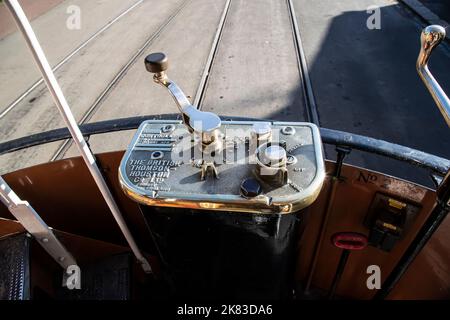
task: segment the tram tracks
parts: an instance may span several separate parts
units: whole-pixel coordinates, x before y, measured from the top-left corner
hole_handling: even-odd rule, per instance
[[[286,0],[287,12],[288,18],[290,23],[290,27],[292,31],[292,38],[294,45],[300,81],[298,89],[302,91],[303,103],[296,105],[299,107],[298,112],[305,114],[306,120],[320,126],[316,102],[309,73],[308,66],[297,21],[297,17],[292,0]],[[211,49],[210,56],[202,78],[202,81],[193,104],[202,109],[203,98],[208,87],[208,81],[211,77],[213,67],[215,59],[218,53],[220,44],[224,31],[226,19],[228,12],[224,12],[225,18],[221,20],[221,27],[217,35],[214,43]],[[274,59],[272,63],[277,63]]]
[[[141,57],[144,52],[158,37],[182,10],[191,0],[184,0],[181,4],[158,28],[142,45],[131,57],[116,74],[83,115],[79,121],[79,125],[86,123],[98,110],[101,106],[104,100],[111,91],[120,81],[134,63]],[[71,146],[73,142],[71,139],[66,139],[60,146],[50,159],[51,162],[61,159]]]
[[[145,0],[139,0],[129,7],[94,33],[88,39],[84,41],[76,48],[67,55],[56,65],[52,69],[53,73],[57,71],[68,62],[77,54],[99,36],[111,27],[117,22],[141,4]],[[18,97],[0,112],[0,120],[4,118],[7,115],[28,96],[44,83],[44,81],[41,77],[39,80],[35,82]]]
[[[158,29],[139,49],[130,59],[124,67],[122,68],[85,113],[79,122],[79,124],[83,124],[89,121],[100,109],[105,99],[108,95],[116,86],[131,67],[142,56],[144,52],[164,30],[182,10],[192,0],[186,0]],[[199,85],[193,100],[193,105],[200,108],[203,96],[207,86],[208,79],[223,30],[229,10],[231,6],[232,0],[227,0],[225,4],[218,23],[208,57],[203,70]],[[53,155],[50,161],[55,161],[63,158],[72,145],[73,141],[69,139],[64,141]]]
[[[193,105],[200,109],[207,86],[207,82],[214,62],[224,28],[226,21],[232,2],[232,0],[227,0],[221,18],[219,22],[210,52],[206,63],[204,69],[199,86],[194,99]]]
[[[318,118],[314,96],[308,72],[306,60],[299,32],[294,9],[291,0],[287,0],[288,13],[292,30],[295,46],[301,85],[304,94],[306,113],[309,121],[318,124]],[[134,63],[142,56],[144,52],[152,43],[164,30],[170,23],[191,0],[186,0],[152,35],[139,49],[122,68],[100,94],[91,106],[86,111],[79,122],[79,124],[83,124],[89,121],[95,113],[99,112],[104,101],[108,95],[116,86]],[[233,1],[227,0],[225,4],[217,26],[211,47],[203,70],[202,75],[193,100],[193,105],[201,109],[203,103],[203,99],[208,88],[208,84],[221,42],[223,34]],[[63,158],[66,153],[72,145],[72,141],[69,139],[62,144],[52,156],[50,161],[54,161]]]
[[[319,119],[316,102],[313,89],[311,80],[309,74],[308,66],[305,53],[303,47],[301,36],[294,7],[292,1],[293,0],[287,0],[287,2],[291,24],[293,31],[294,42],[296,49],[297,58],[299,67],[300,76],[302,80],[302,88],[304,91],[305,102],[305,106],[307,110],[308,121],[320,126]]]

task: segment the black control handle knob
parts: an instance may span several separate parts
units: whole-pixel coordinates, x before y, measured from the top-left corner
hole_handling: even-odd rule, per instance
[[[168,66],[168,59],[166,55],[163,53],[160,52],[156,53],[152,53],[148,55],[145,59],[145,65],[148,72],[155,73],[159,73],[164,71],[167,70]]]

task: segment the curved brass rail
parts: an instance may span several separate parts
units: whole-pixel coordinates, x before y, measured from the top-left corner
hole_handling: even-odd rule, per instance
[[[423,30],[421,36],[421,48],[417,62],[417,70],[422,80],[432,96],[444,118],[448,126],[450,127],[450,100],[430,71],[428,67],[428,63],[430,56],[433,51],[442,41],[446,35],[445,29],[441,26],[437,25],[430,25]]]

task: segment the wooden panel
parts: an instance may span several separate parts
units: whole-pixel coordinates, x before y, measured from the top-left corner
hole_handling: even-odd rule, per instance
[[[390,299],[441,299],[450,300],[450,217],[447,217],[412,264],[403,277],[388,297]]]
[[[332,245],[330,239],[334,233],[344,231],[358,232],[368,234],[369,230],[362,224],[376,193],[379,192],[420,204],[421,209],[408,230],[390,253],[371,247],[351,254],[337,294],[344,297],[359,299],[370,299],[376,293],[366,288],[367,275],[366,270],[369,265],[378,265],[381,269],[382,281],[386,278],[416,234],[422,224],[429,214],[435,202],[435,195],[434,191],[391,177],[346,165],[342,171],[343,180],[339,182],[324,239],[313,280],[313,285],[326,291],[330,285],[337,266],[341,251]],[[4,178],[21,198],[28,200],[49,225],[61,231],[125,246],[125,242],[113,218],[80,158],[72,158],[25,169],[8,174]],[[413,264],[403,280],[390,296],[395,299],[432,298],[448,298],[450,255],[450,243],[449,238],[450,220],[447,219]],[[151,254],[154,250],[151,238],[137,205],[126,197],[121,190],[118,182],[117,171],[123,152],[112,152],[97,156],[106,177],[132,231],[141,247]],[[300,242],[301,251],[298,260],[297,280],[305,281],[309,270],[313,251],[328,199],[330,182],[328,178],[318,199],[305,213],[306,226]],[[12,218],[4,206],[0,204],[0,217]],[[334,164],[327,162],[327,172],[333,172]]]
[[[375,194],[379,192],[398,198],[411,201],[420,204],[422,208],[417,215],[409,229],[405,231],[403,238],[399,240],[390,253],[381,250],[370,246],[363,250],[351,253],[347,265],[336,293],[343,297],[359,299],[371,299],[377,290],[369,290],[365,284],[369,276],[366,271],[369,265],[378,265],[381,270],[381,278],[383,282],[396,264],[403,253],[432,209],[435,199],[435,193],[423,187],[367,170],[345,165],[342,171],[343,180],[339,182],[326,229],[324,240],[320,249],[320,255],[313,279],[313,285],[325,291],[329,289],[342,251],[331,244],[331,236],[337,232],[357,232],[368,235],[370,231],[363,224]],[[303,236],[300,241],[301,247],[299,258],[298,277],[299,281],[305,281],[309,270],[314,248],[324,214],[330,187],[329,177],[320,196],[314,205],[309,208],[307,216],[308,221]],[[327,172],[333,172],[334,163],[327,163]]]
[[[0,238],[8,236],[14,234],[25,232],[25,229],[16,221],[5,219],[0,218]]]
[[[4,178],[14,191],[23,199],[29,202],[48,225],[58,230],[90,238],[122,245],[126,243],[111,213],[81,158],[77,157],[31,167],[7,174]],[[137,205],[126,197],[120,189],[117,173],[123,151],[110,153],[97,155],[98,160],[103,170],[104,175],[133,233],[143,249],[153,251],[152,241]],[[4,206],[0,204],[0,217],[12,219],[11,214]]]

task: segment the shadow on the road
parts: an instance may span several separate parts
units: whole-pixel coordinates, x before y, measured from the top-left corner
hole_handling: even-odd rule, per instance
[[[446,0],[418,0],[434,13],[438,15],[439,17],[447,22],[450,22],[450,3]]]
[[[323,38],[320,49],[308,62],[310,74],[317,103],[321,126],[369,136],[400,144],[450,159],[450,131],[425,87],[416,73],[415,65],[419,49],[419,39],[421,27],[405,10],[397,5],[381,7],[381,30],[370,30],[365,26],[369,14],[365,11],[353,11],[334,17],[329,24],[327,33]],[[421,171],[395,161],[368,154],[354,153],[346,160],[350,163],[415,181],[430,186],[430,179]],[[431,59],[430,68],[446,92],[450,93],[449,53],[448,48],[441,47],[437,49]],[[326,152],[330,158],[334,157],[334,152]],[[309,44],[304,43],[308,55]],[[300,29],[301,33],[311,31]]]

